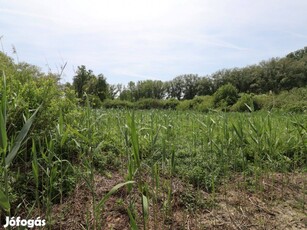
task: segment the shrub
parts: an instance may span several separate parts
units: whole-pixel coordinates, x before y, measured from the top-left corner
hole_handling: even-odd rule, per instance
[[[164,109],[171,109],[175,110],[178,105],[180,102],[176,99],[168,99],[164,101]]]
[[[176,108],[176,109],[181,110],[188,110],[193,108],[192,100],[182,100],[184,101],[180,101]]]
[[[214,94],[214,101],[213,99],[214,105],[215,107],[219,107],[225,109],[223,108],[228,107],[236,103],[239,97],[238,92],[238,91],[232,84],[228,83],[228,84],[221,86]]]
[[[162,100],[147,98],[146,99],[142,99],[136,102],[135,103],[136,108],[139,109],[163,109],[164,107],[164,101]]]
[[[204,112],[208,112],[214,107],[213,98],[212,96],[203,96],[202,99],[201,103],[197,105],[196,109],[199,111]]]
[[[255,95],[253,99],[254,99],[255,110],[259,110],[261,109],[268,110],[272,109],[273,105],[273,96],[268,94],[263,94],[259,95]]]
[[[107,99],[103,102],[102,106],[107,109],[112,109],[110,108],[119,109],[126,109],[133,108],[133,103],[132,103],[128,101],[116,99],[114,100]]]
[[[249,94],[242,94],[241,96],[236,103],[232,106],[230,110],[236,112],[251,112],[255,110],[254,105],[253,95]]]
[[[89,102],[90,106],[93,108],[101,108],[102,104],[102,102],[100,98],[96,95],[89,94],[87,95]]]
[[[304,88],[296,88],[292,89],[289,91],[283,91],[276,95],[277,94],[269,94],[255,95],[254,98],[254,102],[255,110],[258,109],[266,109],[264,110],[278,109],[291,112],[303,112],[307,110],[307,89],[306,87]]]
[[[8,104],[7,113],[8,117],[7,124],[9,125],[8,130],[9,136],[16,133],[23,125],[24,121],[24,117],[29,117],[33,110],[37,108],[41,105],[41,108],[36,117],[35,122],[32,128],[33,133],[42,136],[42,134],[49,132],[55,125],[58,119],[58,115],[61,110],[68,113],[76,108],[76,100],[74,93],[58,84],[59,79],[58,76],[50,73],[46,74],[42,73],[37,67],[25,63],[19,64],[10,63],[6,67],[4,73],[6,77],[7,87],[7,98]],[[1,83],[0,90],[3,90]]]
[[[287,111],[294,112],[303,112],[307,110],[307,88],[295,88],[288,91],[284,91],[282,92],[274,98],[274,107],[280,109]]]

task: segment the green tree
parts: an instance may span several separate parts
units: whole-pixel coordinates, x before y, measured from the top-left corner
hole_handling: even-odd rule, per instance
[[[145,80],[143,81],[139,81],[136,86],[138,94],[138,99],[145,98],[159,99],[163,99],[165,94],[165,91],[164,86],[162,81],[158,80]]]
[[[84,65],[80,66],[79,66],[73,79],[73,86],[77,94],[78,99],[79,98],[84,99],[84,93],[97,97],[100,101],[102,101],[107,98],[108,94],[108,84],[106,79],[102,73],[97,76],[94,75],[92,70],[87,70],[85,66]]]
[[[107,92],[108,92],[107,98],[111,99],[115,99],[122,93],[123,89],[123,85],[121,84],[108,84],[108,88]]]
[[[92,83],[90,83],[90,85],[87,85],[89,81],[94,77],[92,70],[87,70],[85,66],[83,64],[82,66],[78,66],[78,68],[76,72],[76,74],[73,78],[73,86],[77,94],[78,99],[79,98],[83,98],[83,95],[87,86],[89,88]],[[96,80],[91,80],[94,81]]]
[[[214,87],[212,79],[211,79],[207,77],[202,77],[197,83],[197,95],[199,96],[212,95],[214,92]]]
[[[178,76],[173,79],[173,80],[169,82],[169,87],[170,96],[171,98],[175,98],[179,100],[181,100],[183,97],[184,85],[184,81],[183,76]]]
[[[187,74],[182,76],[183,78],[184,83],[183,92],[183,99],[190,100],[194,98],[197,94],[197,86],[200,79],[197,74]]]
[[[107,79],[101,74],[100,73],[97,77],[97,83],[96,87],[97,91],[97,95],[102,101],[107,98],[108,90],[108,86]]]

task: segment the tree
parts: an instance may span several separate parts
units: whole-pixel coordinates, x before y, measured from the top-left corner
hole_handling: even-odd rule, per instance
[[[75,90],[77,93],[77,97],[83,99],[84,93],[86,93],[89,95],[96,96],[98,100],[102,101],[107,98],[108,92],[108,84],[105,77],[101,74],[100,73],[97,77],[93,74],[92,70],[87,70],[85,66],[84,65],[80,66],[79,66],[73,79],[73,86]]]
[[[197,86],[200,79],[197,74],[190,74],[186,75],[183,75],[182,77],[184,82],[183,95],[183,99],[190,100],[194,98],[197,94]]]
[[[123,90],[123,85],[121,84],[113,85],[115,84],[108,84],[108,94],[107,98],[112,99],[114,99],[120,96]]]
[[[93,74],[92,70],[86,70],[86,68],[83,64],[82,66],[78,66],[78,71],[77,69],[76,74],[73,78],[73,84],[74,88],[77,93],[77,97],[80,98],[82,98],[85,91],[85,87],[88,82],[93,78]]]
[[[136,87],[138,94],[138,99],[144,98],[163,99],[165,95],[165,90],[163,84],[163,82],[159,80],[146,80],[144,81],[140,81],[138,82]]]
[[[94,95],[98,96],[100,99],[102,101],[107,98],[108,92],[108,86],[106,78],[101,74],[100,73],[97,77],[97,79],[95,89]]]
[[[169,82],[170,92],[171,98],[178,98],[176,99],[181,100],[183,96],[184,83],[183,76],[177,76],[179,77],[175,77],[172,81]]]
[[[212,95],[214,92],[214,87],[212,79],[211,79],[207,77],[202,77],[197,83],[196,89],[197,91],[197,95],[199,96]]]

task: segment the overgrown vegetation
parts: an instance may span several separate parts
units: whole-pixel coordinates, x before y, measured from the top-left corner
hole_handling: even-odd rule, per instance
[[[185,86],[170,92],[171,97],[166,99],[156,90],[149,91],[151,83],[142,86],[151,98],[141,97],[136,99],[132,91],[125,91],[129,98],[110,99],[115,95],[102,75],[96,76],[84,67],[78,69],[73,86],[59,84],[59,76],[51,73],[45,74],[35,67],[24,63],[15,64],[12,59],[1,53],[0,58],[1,75],[0,94],[1,103],[0,124],[0,153],[1,157],[0,178],[0,190],[1,226],[7,216],[22,216],[26,217],[39,216],[47,220],[47,229],[111,229],[108,224],[111,206],[122,216],[116,222],[124,221],[133,229],[185,229],[186,225],[185,220],[178,220],[178,215],[195,216],[198,210],[203,213],[213,209],[219,205],[218,198],[220,193],[226,194],[226,185],[238,177],[242,178],[237,185],[238,189],[245,189],[254,194],[262,193],[266,187],[263,181],[271,178],[279,173],[283,175],[277,180],[281,184],[280,203],[285,195],[284,190],[291,182],[286,175],[294,173],[305,176],[307,171],[307,87],[294,88],[294,86],[306,86],[306,82],[301,82],[285,91],[274,90],[256,94],[248,93],[233,82],[227,82],[209,93],[200,94],[196,92],[193,83],[198,78],[185,79]],[[299,185],[295,207],[298,212],[306,214],[306,189],[307,181],[303,180]],[[286,57],[293,63],[306,57],[305,52]],[[205,227],[199,221],[192,227],[199,230]],[[81,196],[85,200],[82,208],[73,205],[81,201]],[[163,83],[152,82],[156,89],[163,88]],[[82,213],[82,215],[68,216],[70,212]],[[68,202],[76,194],[76,201]],[[307,77],[304,69],[301,78]],[[210,88],[200,87],[203,92]],[[71,218],[77,218],[76,224]],[[131,83],[131,88],[137,86]]]
[[[226,85],[232,85],[239,94],[270,94],[277,95],[295,88],[304,88],[307,84],[307,69],[306,65],[307,57],[307,47],[291,53],[282,58],[273,58],[267,61],[263,61],[256,65],[249,66],[242,68],[226,69],[220,70],[210,75],[204,76],[199,76],[196,74],[186,74],[175,77],[173,80],[164,82],[157,80],[144,80],[136,82],[130,81],[127,86],[119,84],[115,85],[108,84],[105,77],[102,74],[94,75],[92,70],[87,70],[85,66],[79,66],[74,77],[72,88],[77,92],[77,96],[81,99],[81,105],[84,100],[84,93],[91,95],[94,107],[100,107],[99,99],[101,101],[107,98],[133,102],[149,98],[154,100],[175,99],[179,101],[184,100],[191,100],[197,96],[210,96],[216,94],[219,89]]]

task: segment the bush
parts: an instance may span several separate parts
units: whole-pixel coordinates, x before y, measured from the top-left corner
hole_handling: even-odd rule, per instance
[[[196,108],[199,111],[204,112],[208,112],[214,107],[213,98],[212,96],[205,96],[201,97],[202,99],[201,103],[198,104]]]
[[[215,107],[219,107],[225,109],[225,107],[227,107],[226,109],[230,106],[236,103],[239,97],[238,92],[238,91],[232,84],[228,83],[228,84],[221,86],[214,94],[214,101],[213,99],[214,105]]]
[[[114,100],[107,99],[103,102],[102,106],[107,109],[112,109],[110,108],[119,109],[126,109],[133,108],[133,103],[132,103],[128,101],[116,99]]]
[[[262,94],[260,95],[255,95],[253,99],[254,99],[255,110],[259,110],[262,109],[267,110],[271,110],[273,106],[273,96],[271,95],[266,94]]]
[[[164,109],[171,109],[175,110],[178,105],[180,102],[176,99],[168,99],[164,101]]]
[[[276,95],[277,94],[268,94],[256,95],[254,96],[254,100],[255,110],[258,109],[262,109],[266,110],[277,109],[286,111],[291,112],[303,112],[307,111],[307,89],[306,87],[304,88],[296,88],[292,89],[289,91],[283,91]]]
[[[184,101],[180,101],[176,108],[176,109],[181,110],[188,110],[193,108],[192,100],[182,100]]]
[[[7,115],[8,132],[9,136],[14,135],[22,128],[24,121],[24,116],[27,118],[33,113],[31,112],[41,106],[41,108],[36,117],[34,125],[32,127],[32,133],[42,136],[42,134],[47,133],[54,127],[58,119],[58,115],[61,110],[66,112],[66,114],[76,108],[76,99],[73,92],[69,91],[69,89],[64,88],[58,83],[59,79],[56,75],[50,73],[46,74],[42,73],[37,67],[24,63],[19,64],[17,65],[12,62],[8,63],[8,66],[3,67],[6,80],[7,102],[8,102]],[[2,77],[0,87],[1,93],[3,89],[3,75]]]
[[[280,109],[287,111],[294,112],[302,112],[307,111],[307,89],[306,87],[304,88],[296,88],[292,89],[289,91],[284,91],[282,92],[278,95],[274,97],[274,107]]]
[[[100,98],[96,95],[88,94],[87,96],[89,101],[89,105],[93,108],[101,108],[102,104],[102,102]]]
[[[230,110],[236,112],[251,112],[255,110],[254,102],[253,97],[253,95],[249,94],[242,94],[241,96],[236,103],[232,106]]]
[[[135,107],[138,109],[163,109],[164,107],[164,102],[163,100],[147,98],[146,99],[142,99],[136,102],[135,103]]]
[[[201,104],[203,101],[205,97],[201,96],[197,96],[195,97],[191,100],[187,100],[181,101],[180,102],[177,106],[177,109],[181,110],[196,109],[198,108],[199,104]]]

